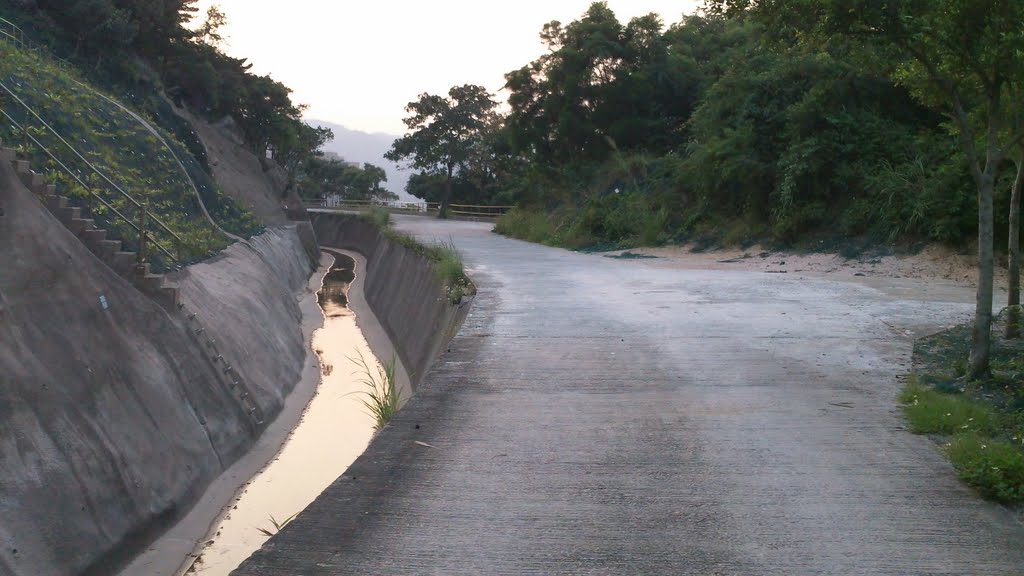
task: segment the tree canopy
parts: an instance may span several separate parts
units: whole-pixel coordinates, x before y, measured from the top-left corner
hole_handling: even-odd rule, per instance
[[[442,162],[450,136],[434,118],[451,100],[426,94],[408,107],[410,135],[395,143],[392,158],[414,158],[424,172],[410,181],[408,191],[426,199],[456,197],[519,205],[513,216],[498,223],[509,233],[572,247],[603,243],[625,245],[702,238],[728,243],[760,241],[794,245],[943,242],[962,246],[976,238],[980,263],[975,338],[969,373],[975,377],[988,371],[987,344],[991,321],[993,245],[1005,241],[1011,270],[1018,270],[1020,181],[1009,167],[1024,166],[1024,115],[1020,103],[1024,82],[1024,2],[1009,0],[707,0],[703,11],[668,24],[652,13],[622,23],[605,2],[595,2],[573,22],[549,21],[539,32],[547,53],[506,74],[507,112],[478,123],[471,144]],[[1011,283],[1010,302],[1019,302],[1019,283]]]
[[[263,159],[269,151],[274,160],[294,176],[302,162],[311,157],[330,134],[307,127],[301,119],[303,107],[292,102],[290,89],[269,77],[251,74],[246,60],[226,56],[219,48],[221,37],[219,31],[226,21],[224,14],[215,6],[208,9],[197,25],[192,24],[197,15],[196,0],[0,0],[0,14],[9,16],[52,45],[59,56],[68,57],[96,76],[97,81],[132,95],[167,93],[175,102],[212,119],[231,116],[241,129],[251,150]],[[158,99],[135,98],[135,105],[160,107]]]
[[[346,200],[384,202],[398,199],[397,195],[381,186],[387,179],[384,169],[367,162],[360,166],[337,159],[314,157],[305,166],[299,181],[301,194],[308,199],[322,199],[334,195]]]
[[[942,2],[923,2],[919,0],[895,0],[882,3],[870,0],[712,0],[716,12],[752,16],[780,35],[792,35],[805,44],[821,45],[833,42],[837,36],[856,43],[858,49],[897,57],[896,65],[871,66],[908,90],[920,104],[946,113],[959,140],[962,154],[975,185],[977,202],[979,275],[974,341],[970,361],[970,375],[977,378],[988,374],[992,310],[994,219],[994,189],[1005,155],[1024,138],[1022,128],[1009,120],[1007,93],[1017,94],[1024,80],[1024,4],[1016,0],[949,0]],[[857,62],[867,67],[863,58]]]
[[[446,97],[424,93],[415,101],[408,104],[405,110],[410,114],[403,120],[411,132],[394,142],[391,149],[384,157],[393,161],[407,161],[409,165],[422,171],[422,175],[443,180],[440,215],[445,218],[452,193],[454,180],[472,178],[473,165],[486,153],[485,146],[488,131],[493,128],[497,104],[484,87],[473,85],[453,86]]]

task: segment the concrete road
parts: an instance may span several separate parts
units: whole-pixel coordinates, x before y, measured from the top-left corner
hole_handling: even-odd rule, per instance
[[[355,465],[290,525],[234,573],[239,575],[416,574],[751,574],[1024,574],[1024,528],[1009,511],[981,500],[960,484],[931,441],[905,432],[895,398],[910,361],[911,337],[969,317],[971,291],[955,286],[893,280],[868,285],[792,275],[674,269],[664,261],[624,261],[542,247],[498,237],[485,225],[398,217],[399,226],[424,237],[450,238],[462,251],[480,292],[468,321],[416,397]]]

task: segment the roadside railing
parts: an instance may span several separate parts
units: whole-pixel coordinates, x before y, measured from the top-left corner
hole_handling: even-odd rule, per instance
[[[330,198],[315,202],[305,202],[304,205],[308,208],[332,208],[342,210],[361,210],[373,207],[379,207],[386,208],[393,211],[414,212],[426,212],[430,211],[431,207],[430,203],[424,202],[406,202],[396,203],[382,202],[370,200],[356,200]],[[436,211],[438,205],[434,204],[434,210]]]
[[[305,202],[305,208],[310,209],[363,210],[373,207],[384,208],[392,212],[407,213],[434,214],[438,213],[440,209],[440,203],[434,202],[381,202],[369,200],[350,200],[326,199],[319,202]],[[509,210],[512,206],[455,204],[449,204],[449,214],[464,217],[487,218],[497,218]]]
[[[3,18],[0,18],[0,39],[8,42],[18,49],[32,52],[45,54],[50,58],[57,62],[59,67],[64,68],[70,65],[68,61],[52,54],[47,47],[34,41],[29,37],[25,33],[22,29],[13,23]]]
[[[11,125],[15,132],[20,133],[26,145],[32,144],[53,162],[54,166],[68,177],[84,191],[89,198],[97,201],[116,218],[126,224],[137,236],[138,243],[137,252],[140,263],[146,260],[146,246],[151,245],[173,263],[179,262],[182,258],[183,240],[150,211],[145,205],[125,191],[91,163],[27,104],[4,84],[0,81],[0,99],[9,99],[15,103],[27,114],[28,118],[34,119],[44,131],[49,133],[79,161],[84,165],[90,176],[94,175],[111,191],[125,200],[136,213],[133,218],[125,214],[97,192],[95,187],[83,180],[79,173],[72,169],[28,129],[27,118],[20,122],[0,107],[0,113]],[[175,245],[174,252],[161,242],[149,231],[150,227],[167,235]]]
[[[512,208],[512,206],[471,205],[459,204],[449,204],[449,212],[454,215],[467,217],[490,218],[497,218]]]

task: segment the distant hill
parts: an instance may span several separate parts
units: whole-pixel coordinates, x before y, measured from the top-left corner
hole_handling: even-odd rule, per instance
[[[409,177],[414,171],[404,170],[397,165],[384,159],[383,155],[387,152],[398,135],[379,133],[369,133],[350,129],[340,125],[316,119],[305,119],[306,123],[312,126],[330,128],[334,134],[334,139],[323,146],[324,151],[337,154],[347,162],[369,163],[379,166],[386,171],[388,179],[384,187],[397,194],[404,201],[418,201],[404,191]]]

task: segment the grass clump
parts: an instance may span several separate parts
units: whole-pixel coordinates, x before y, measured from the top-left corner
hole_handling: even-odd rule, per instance
[[[986,498],[1005,503],[1017,503],[1024,502],[1024,452],[1019,441],[1015,444],[1011,442],[998,440],[978,434],[969,433],[957,435],[946,448],[946,453],[957,471],[959,478],[976,489]]]
[[[914,377],[903,391],[900,398],[912,432],[919,434],[933,434],[952,435],[967,432],[990,434],[998,429],[998,418],[993,408],[983,403],[963,396],[940,392],[923,386]]]
[[[371,206],[366,213],[367,216],[373,224],[380,228],[385,228],[390,225],[391,213],[387,208],[379,206]]]
[[[373,369],[360,351],[357,357],[349,357],[349,360],[358,365],[359,369],[354,373],[360,375],[359,381],[367,389],[352,393],[361,395],[360,401],[376,421],[374,429],[379,430],[386,426],[398,411],[400,407],[401,400],[396,381],[396,361],[394,357],[386,364]]]
[[[1000,314],[993,331],[992,376],[984,380],[968,381],[963,376],[963,365],[970,345],[971,327],[964,324],[915,342],[914,359],[915,371],[899,398],[912,432],[940,436],[944,444],[944,453],[952,463],[960,479],[977,490],[983,497],[1006,504],[1024,504],[1024,386],[1020,385],[1024,360],[1024,346],[1018,341],[1007,341],[1002,336],[1001,325],[1005,320],[1005,314]]]
[[[454,305],[460,303],[462,299],[472,288],[472,283],[465,274],[462,256],[451,241],[446,242],[442,241],[432,246],[430,250],[435,256],[435,272],[438,278],[444,285],[450,303]]]
[[[298,515],[298,511],[282,521],[277,521],[273,515],[269,515],[269,520],[273,528],[269,529],[257,527],[258,531],[268,537],[272,537],[293,520]]]

